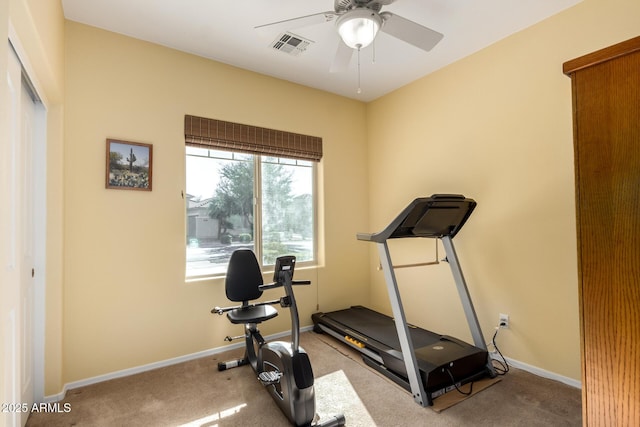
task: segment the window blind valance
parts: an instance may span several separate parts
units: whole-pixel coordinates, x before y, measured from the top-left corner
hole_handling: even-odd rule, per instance
[[[246,153],[284,157],[315,161],[320,161],[322,157],[322,138],[259,127],[218,120],[185,115],[185,141],[187,145],[206,148],[245,152]]]

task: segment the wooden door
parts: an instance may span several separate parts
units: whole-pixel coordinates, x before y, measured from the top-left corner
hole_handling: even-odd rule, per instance
[[[583,421],[588,426],[623,426],[640,425],[640,37],[566,63],[564,70],[573,80],[575,162],[582,352]]]

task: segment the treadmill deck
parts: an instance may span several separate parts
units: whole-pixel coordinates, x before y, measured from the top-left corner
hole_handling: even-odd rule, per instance
[[[352,306],[351,308],[327,313],[317,313],[312,315],[316,331],[335,332],[331,335],[337,338],[341,336],[343,341],[362,352],[366,363],[383,373],[405,388],[409,390],[405,364],[402,354],[394,319],[363,306]],[[489,375],[487,368],[488,352],[478,348],[456,338],[435,333],[409,324],[410,335],[414,347],[419,370],[426,391],[430,394],[429,399],[443,393],[443,389],[452,388],[454,384],[458,386]]]

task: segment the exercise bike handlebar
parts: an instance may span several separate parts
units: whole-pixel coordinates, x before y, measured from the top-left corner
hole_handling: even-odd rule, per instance
[[[254,307],[264,305],[269,305],[282,304],[282,300],[280,299],[263,302],[259,302],[247,305],[239,305],[228,307],[221,307],[215,306],[211,311],[212,314],[216,314],[221,315],[227,312],[237,309],[245,307]],[[278,281],[274,282],[260,285],[257,287],[262,291],[272,289],[284,286],[284,281]],[[312,281],[306,280],[291,280],[291,285],[310,285]]]
[[[276,281],[278,282],[274,282],[261,285],[259,287],[260,290],[265,290],[272,289],[284,286],[284,282],[280,281]],[[292,280],[291,283],[293,285],[310,285],[312,281],[308,280]]]

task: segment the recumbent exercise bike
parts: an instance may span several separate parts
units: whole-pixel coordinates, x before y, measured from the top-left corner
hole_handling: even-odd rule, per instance
[[[221,315],[225,313],[232,324],[244,324],[246,334],[235,337],[226,336],[225,341],[245,338],[245,353],[243,358],[219,363],[217,367],[219,371],[250,364],[258,376],[258,380],[265,386],[282,411],[295,426],[319,426],[326,427],[343,426],[346,420],[342,414],[334,416],[323,423],[313,423],[316,416],[313,372],[308,355],[299,345],[299,318],[292,285],[308,285],[311,281],[294,281],[293,276],[296,258],[292,256],[282,256],[276,259],[273,283],[263,284],[260,267],[254,253],[246,248],[234,251],[229,262],[225,284],[226,297],[233,302],[241,302],[240,306],[222,308],[216,307],[210,312]],[[291,342],[265,342],[256,325],[278,315],[275,303],[291,310]],[[261,297],[264,290],[284,286],[285,296],[278,299],[264,302],[251,302]]]

